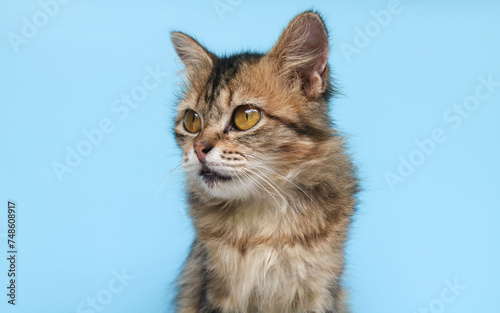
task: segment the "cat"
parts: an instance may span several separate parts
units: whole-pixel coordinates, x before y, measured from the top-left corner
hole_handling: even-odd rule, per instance
[[[177,143],[182,150],[190,213],[195,227],[195,240],[178,282],[177,313],[300,313],[331,313],[348,312],[341,280],[344,266],[344,248],[348,230],[355,207],[358,184],[353,166],[344,148],[344,139],[334,130],[329,117],[328,101],[333,94],[328,63],[329,41],[325,23],[317,12],[307,11],[296,16],[282,33],[277,42],[267,54],[244,53],[223,57],[216,56],[186,34],[173,31],[171,38],[175,50],[185,67],[185,86],[179,101],[174,130]]]

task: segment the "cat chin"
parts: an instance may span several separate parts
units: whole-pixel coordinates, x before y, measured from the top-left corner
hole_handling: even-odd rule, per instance
[[[248,189],[248,187],[243,185],[239,180],[232,178],[225,180],[211,181],[207,181],[204,177],[199,177],[198,182],[205,191],[209,193],[212,197],[220,199],[231,200],[240,200],[245,199],[251,196],[251,193]]]

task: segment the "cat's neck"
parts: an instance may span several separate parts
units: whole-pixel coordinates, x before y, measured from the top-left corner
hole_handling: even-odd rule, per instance
[[[222,243],[244,248],[263,243],[275,246],[281,246],[285,244],[294,244],[298,241],[307,244],[313,238],[317,239],[327,233],[334,222],[339,220],[340,211],[324,207],[324,199],[316,199],[303,193],[306,191],[294,190],[280,196],[256,196],[250,199],[231,201],[205,197],[205,202],[200,202],[192,200],[190,212],[196,227],[197,235],[202,241],[214,243],[218,245]]]

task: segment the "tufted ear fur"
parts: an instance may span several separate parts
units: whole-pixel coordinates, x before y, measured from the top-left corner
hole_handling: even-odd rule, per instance
[[[202,46],[193,38],[183,33],[179,32],[172,32],[171,35],[171,39],[175,50],[177,54],[180,58],[186,67],[188,73],[193,74],[193,72],[200,68],[200,67],[207,66],[211,67],[216,56],[207,50]]]
[[[296,16],[289,24],[283,32],[275,45],[267,55],[276,59],[280,73],[289,77],[297,76],[301,79],[302,85],[305,95],[309,98],[314,98],[325,91],[327,87],[327,64],[329,52],[328,34],[324,23],[320,16],[316,13],[308,11]]]

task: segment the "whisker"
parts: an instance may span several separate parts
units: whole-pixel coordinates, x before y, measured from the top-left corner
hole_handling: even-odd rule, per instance
[[[176,156],[174,157],[178,157],[181,155],[178,153],[173,153],[175,154],[166,155],[160,158],[159,161],[162,161],[168,158],[172,157]]]
[[[291,210],[288,210],[294,215],[292,216],[296,219],[295,211],[296,212],[297,210],[298,212],[297,207],[292,201],[292,203],[286,202],[288,208],[291,208]],[[280,190],[285,194],[287,194],[279,185],[270,178],[268,176],[269,181],[271,182]],[[261,168],[265,169],[267,168],[256,166],[252,167],[264,175],[266,174],[259,170],[259,168]],[[279,195],[283,197],[279,191],[277,191]],[[289,214],[284,216],[289,217],[290,217]],[[287,211],[283,210],[284,213],[287,213],[285,212]]]
[[[310,199],[314,206],[319,209],[319,207],[315,200],[304,190],[303,189],[288,178],[272,169],[273,168],[263,167],[265,169],[270,171],[284,179],[288,182],[290,183],[300,191],[306,196]],[[257,161],[261,162],[261,163],[269,165],[268,162],[265,161],[253,155],[249,154],[246,155],[251,158],[252,158]]]
[[[276,191],[276,192],[283,200],[288,207],[288,203],[281,193],[270,183],[263,177],[256,173],[252,173],[254,174],[260,178]],[[271,192],[268,190],[254,178],[255,182],[259,183],[265,191],[266,191],[272,196]],[[282,204],[274,198],[274,195],[273,198],[281,209],[283,210]],[[251,177],[250,175],[249,177]]]
[[[258,172],[262,174],[262,176],[256,173],[253,173],[262,179],[272,188],[276,191],[276,192],[283,200],[287,206],[289,206],[288,202],[278,189],[276,189],[274,185],[279,188],[274,182],[274,184],[270,183],[273,181],[270,178],[265,175],[265,173],[264,173],[257,168],[255,168]],[[280,189],[284,192],[281,188]]]
[[[158,197],[159,193],[160,192],[163,185],[166,179],[170,174],[176,170],[181,166],[182,166],[182,163],[178,163],[173,169],[166,174],[162,180],[161,184],[160,185],[157,192],[156,197]]]
[[[256,194],[262,198],[263,196],[259,191],[258,193],[258,189],[257,189],[251,184],[247,186],[249,187],[247,188],[249,188]],[[251,177],[247,173],[243,172],[241,173],[246,179],[251,181]],[[242,183],[245,185],[243,182]]]
[[[258,184],[261,188],[263,190],[269,194],[278,205],[278,206],[282,206],[281,205],[278,200],[274,197],[272,193],[268,190],[255,178],[250,175],[247,174],[247,178],[253,181]]]
[[[233,167],[230,166],[229,168],[232,172],[234,177],[236,177],[240,182],[243,187],[248,189],[253,192],[257,193],[257,192],[253,187],[253,186],[243,183],[243,182],[240,176]],[[233,184],[236,188],[236,184],[233,179]]]

